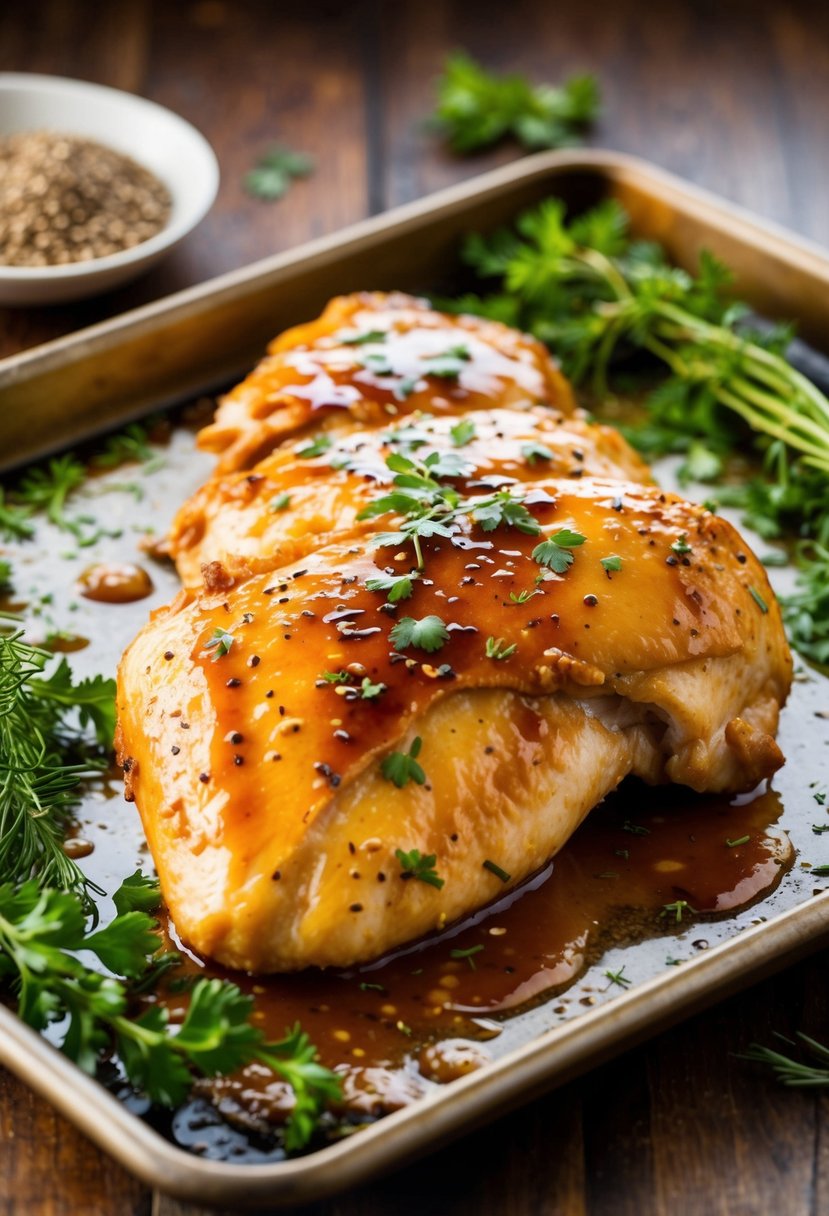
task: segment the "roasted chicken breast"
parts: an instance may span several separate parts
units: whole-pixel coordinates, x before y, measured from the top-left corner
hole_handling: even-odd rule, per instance
[[[749,789],[783,763],[773,736],[790,681],[791,663],[777,606],[762,567],[727,521],[655,488],[607,478],[541,479],[492,494],[490,485],[433,491],[402,465],[390,504],[378,503],[369,532],[333,543],[270,572],[237,575],[216,564],[205,592],[189,591],[155,616],[125,654],[119,674],[119,750],[177,930],[191,946],[229,966],[262,972],[363,962],[462,917],[520,882],[554,855],[592,807],[629,774],[709,790]],[[429,506],[438,529],[412,534],[405,493]],[[417,880],[423,858],[433,859],[434,882]]]
[[[387,462],[395,455],[416,454],[421,461],[435,453],[452,454],[457,471],[452,480],[455,487],[496,486],[528,481],[540,475],[573,479],[586,475],[618,477],[647,483],[651,478],[647,467],[615,429],[588,422],[582,415],[566,415],[547,406],[532,406],[518,411],[501,408],[466,413],[463,418],[415,414],[386,426],[333,432],[325,445],[308,439],[284,444],[248,471],[227,472],[211,479],[180,509],[169,534],[168,549],[186,586],[199,586],[203,564],[218,560],[233,572],[267,570],[302,556],[334,536],[359,535],[374,526],[359,516],[377,495],[377,487],[390,484],[395,474]]]
[[[568,414],[575,408],[570,388],[541,342],[494,321],[467,316],[450,316],[431,310],[425,302],[402,294],[365,293],[333,299],[318,320],[289,330],[272,343],[267,357],[220,405],[214,423],[200,432],[199,446],[221,454],[220,470],[247,469],[289,436],[315,428],[323,432],[346,427],[387,424],[395,417],[421,411],[437,414],[457,414],[499,406],[520,408],[543,403]]]

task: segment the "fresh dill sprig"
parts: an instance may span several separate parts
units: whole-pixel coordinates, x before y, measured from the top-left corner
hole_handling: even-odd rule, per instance
[[[599,89],[595,78],[589,75],[573,76],[560,87],[533,84],[525,77],[517,74],[497,75],[489,72],[468,54],[457,52],[447,58],[437,89],[437,107],[429,125],[441,133],[456,153],[466,154],[494,144],[509,136],[529,150],[560,147],[578,142],[578,138],[596,119],[599,108]]]
[[[806,1035],[799,1032],[796,1039],[818,1063],[811,1063],[807,1060],[798,1060],[791,1056],[758,1044],[753,1044],[743,1055],[744,1059],[755,1061],[770,1067],[775,1076],[782,1084],[792,1087],[829,1087],[829,1047]],[[781,1035],[777,1035],[781,1040],[793,1047],[797,1044]]]
[[[98,746],[111,749],[114,726],[114,681],[97,678],[74,684],[65,658],[48,678],[43,675],[51,655],[25,642],[21,630],[0,636],[0,871],[5,881],[16,883],[35,877],[39,884],[81,893],[88,906],[91,892],[101,893],[63,849],[64,833],[77,800],[80,783],[100,773],[105,761],[85,743],[82,733],[88,722],[93,726]]]

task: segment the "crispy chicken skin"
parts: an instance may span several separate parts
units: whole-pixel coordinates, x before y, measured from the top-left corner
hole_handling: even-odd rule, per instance
[[[335,432],[330,447],[315,456],[308,439],[284,444],[249,471],[228,472],[211,479],[181,508],[173,524],[167,547],[186,586],[200,586],[202,564],[218,560],[234,572],[268,570],[300,557],[336,536],[362,535],[373,525],[357,516],[393,477],[385,462],[393,452],[415,452],[421,460],[433,452],[455,452],[463,470],[453,481],[460,489],[483,483],[498,485],[531,480],[539,475],[572,479],[585,475],[618,477],[641,482],[651,481],[647,467],[614,428],[589,423],[580,415],[566,415],[545,405],[519,410],[499,408],[465,414],[466,433],[458,431],[458,417],[415,414],[386,426]]]
[[[396,417],[418,411],[454,415],[499,405],[516,408],[542,403],[569,414],[575,408],[570,388],[542,343],[496,322],[468,316],[451,316],[431,310],[425,302],[403,294],[362,293],[333,299],[318,320],[290,329],[272,342],[267,357],[221,403],[214,422],[199,433],[200,447],[221,454],[219,470],[248,469],[287,438],[315,427],[323,430],[387,424]]]
[[[411,548],[373,545],[371,532],[339,539],[273,571],[250,574],[211,567],[210,585],[157,612],[124,656],[119,673],[119,744],[129,791],[139,807],[168,905],[183,940],[228,966],[264,972],[366,961],[469,913],[520,882],[554,855],[593,806],[631,772],[651,782],[677,781],[698,790],[745,790],[776,771],[783,759],[773,737],[790,682],[791,662],[777,606],[762,567],[727,521],[652,487],[609,477],[549,478],[539,469],[539,479],[519,487],[541,535],[503,526],[488,530],[465,514],[455,535],[422,540],[424,566],[407,599],[394,606],[365,582],[413,569]],[[445,621],[449,636],[435,654],[390,640],[394,622],[433,614]],[[533,549],[566,528],[585,537],[564,573],[543,578]],[[441,888],[408,878],[395,850],[435,854]],[[383,760],[409,752],[416,738],[424,782],[392,783]],[[234,638],[226,654],[208,645],[218,628]],[[373,529],[395,528],[394,514],[370,521]],[[487,639],[498,639],[503,658],[493,658]],[[504,882],[484,861],[510,876]]]

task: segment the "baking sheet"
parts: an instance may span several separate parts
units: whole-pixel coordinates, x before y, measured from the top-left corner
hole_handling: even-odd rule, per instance
[[[459,1132],[583,1068],[704,1001],[729,990],[822,937],[828,928],[826,883],[809,877],[808,864],[829,860],[829,841],[812,833],[810,824],[826,814],[815,802],[808,783],[820,781],[827,740],[826,719],[816,716],[829,710],[829,682],[803,669],[781,727],[781,742],[790,762],[775,782],[786,804],[782,822],[801,854],[770,898],[729,920],[682,927],[667,947],[665,937],[611,950],[566,993],[508,1020],[490,1047],[497,1061],[480,1072],[448,1087],[342,1143],[295,1161],[241,1166],[184,1155],[55,1054],[4,1010],[0,1010],[0,1056],[148,1182],[206,1202],[295,1203],[344,1186],[449,1134]],[[167,601],[178,587],[173,571],[153,565],[154,600],[113,607],[79,599],[72,591],[77,574],[91,562],[129,559],[146,526],[162,533],[173,508],[206,477],[213,461],[193,451],[191,434],[179,430],[166,450],[161,468],[141,478],[145,496],[138,510],[130,490],[107,491],[108,484],[130,480],[124,469],[94,481],[88,489],[91,511],[104,503],[109,531],[121,532],[70,558],[66,535],[46,528],[39,542],[14,559],[20,597],[41,606],[39,619],[45,630],[80,635],[92,641],[71,657],[78,674],[112,670],[120,650],[146,618],[149,605]],[[97,844],[88,868],[110,892],[125,874],[147,861],[135,812],[102,788],[91,793],[80,813],[83,835]],[[565,188],[561,157],[543,157],[501,180],[496,222],[524,205],[528,181],[538,194]],[[101,359],[117,364],[119,345],[136,339],[128,319],[103,336],[109,344]],[[60,352],[53,350],[27,360],[32,384],[53,368]],[[613,182],[612,164],[592,166],[591,199]],[[83,336],[63,343],[63,357],[80,359],[97,341]],[[422,286],[426,266],[411,260],[397,285]],[[623,966],[634,987],[623,994],[601,974]],[[162,327],[187,301],[160,305],[153,321]],[[122,400],[112,391],[98,421],[121,415]],[[26,388],[20,361],[4,383],[18,395]],[[577,161],[572,173],[584,185],[584,167]],[[208,289],[201,289],[201,311],[210,306]],[[251,283],[272,271],[246,272]],[[432,226],[440,226],[440,205],[433,211]],[[139,331],[150,323],[146,315],[135,321]],[[441,260],[442,286],[446,286],[446,261]],[[399,242],[403,229],[385,236]],[[102,847],[116,835],[118,848]],[[341,289],[342,273],[328,292]],[[482,220],[470,218],[464,226],[476,227]],[[626,172],[635,178],[635,167],[625,162]],[[479,197],[467,186],[467,202]],[[0,366],[0,406],[4,372]]]

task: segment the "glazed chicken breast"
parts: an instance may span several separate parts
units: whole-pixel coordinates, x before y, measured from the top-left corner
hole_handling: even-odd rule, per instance
[[[266,361],[222,403],[200,444],[222,454],[217,474],[180,510],[168,542],[186,587],[173,604],[157,612],[123,656],[118,679],[119,753],[177,931],[192,948],[230,967],[263,972],[363,963],[469,914],[518,885],[555,855],[589,811],[628,775],[710,791],[749,790],[783,764],[774,736],[792,674],[779,611],[762,567],[731,524],[650,484],[648,471],[617,432],[587,422],[548,353],[535,341],[492,321],[446,316],[407,296],[366,294],[333,300],[320,319],[277,338]]]
[[[385,425],[396,417],[417,412],[454,415],[501,405],[515,409],[543,403],[568,414],[575,408],[570,388],[541,342],[499,323],[468,316],[450,316],[431,310],[425,302],[403,294],[364,293],[333,299],[318,320],[289,330],[272,342],[268,355],[249,376],[223,399],[213,424],[202,430],[198,441],[205,450],[220,453],[219,470],[248,469],[289,436],[315,429],[323,434],[340,428]]]
[[[195,949],[231,966],[262,972],[363,962],[460,918],[519,883],[556,853],[592,807],[631,772],[651,782],[677,781],[702,791],[750,789],[783,763],[773,736],[790,678],[790,658],[766,573],[729,524],[697,506],[629,481],[586,479],[525,482],[517,511],[501,496],[499,521],[492,527],[492,494],[470,495],[441,533],[421,538],[419,564],[394,512],[376,517],[377,532],[319,549],[302,561],[183,597],[154,617],[123,658],[119,679],[120,751],[177,930]],[[435,882],[417,881],[422,858],[431,858]]]
[[[309,438],[285,443],[249,471],[228,472],[213,478],[182,507],[173,523],[167,546],[185,586],[200,586],[204,564],[217,561],[236,574],[271,569],[302,556],[337,536],[364,534],[375,525],[361,516],[383,486],[394,480],[394,456],[413,454],[421,461],[437,453],[454,462],[453,484],[459,488],[501,486],[528,481],[540,475],[574,480],[585,475],[619,477],[642,482],[651,481],[648,468],[615,429],[587,422],[581,414],[564,415],[548,406],[533,406],[518,411],[501,408],[468,412],[463,418],[414,414],[389,426],[335,432],[325,444]]]

